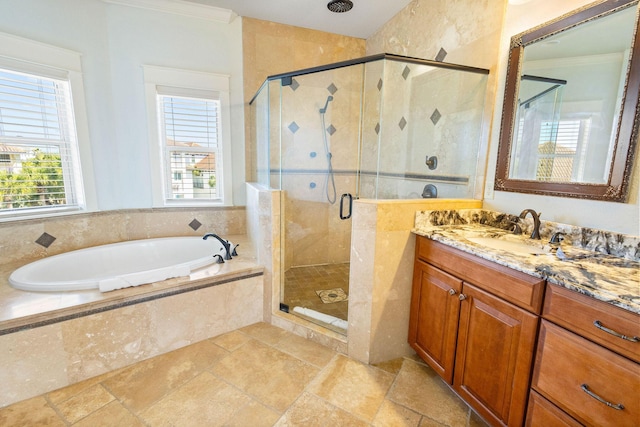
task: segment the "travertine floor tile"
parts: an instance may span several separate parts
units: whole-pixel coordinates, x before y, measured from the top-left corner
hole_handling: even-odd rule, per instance
[[[255,401],[251,401],[249,404],[242,408],[234,415],[232,419],[225,423],[225,427],[271,427],[279,419],[280,414]]]
[[[117,401],[113,401],[75,424],[74,427],[111,427],[115,426],[138,427],[144,427],[144,425],[141,421],[118,402]]]
[[[251,340],[216,364],[212,371],[219,377],[229,382],[257,399],[262,403],[283,412],[297,398],[314,376],[318,373],[319,369],[287,354],[258,341]]]
[[[395,375],[400,371],[404,358],[395,359],[379,363],[373,364],[373,366],[388,372]]]
[[[469,427],[489,427],[489,424],[487,423],[478,415],[472,410],[470,412],[469,423]]]
[[[243,333],[237,331],[233,331],[210,339],[210,341],[223,348],[228,351],[232,351],[236,349],[246,342],[251,338],[247,335]]]
[[[19,402],[4,408],[0,409],[0,426],[25,427],[37,426],[48,427],[65,427],[65,423],[48,404],[44,397],[41,396]]]
[[[450,426],[466,426],[469,413],[469,407],[447,387],[432,369],[424,365],[405,359],[402,367],[396,378],[395,382],[388,394],[388,399],[407,407],[427,417],[431,420]]]
[[[313,395],[308,393],[304,393],[277,422],[273,427],[292,427],[296,426],[315,427],[339,426],[360,427],[365,427],[369,424],[355,417],[347,412],[340,409]]]
[[[115,370],[80,382],[51,392],[46,395],[49,400],[50,401],[55,404],[65,401],[72,397],[93,386],[102,382],[110,377],[115,375],[122,370]]]
[[[416,412],[387,400],[385,400],[381,406],[374,420],[373,426],[378,427],[418,427],[422,416]]]
[[[206,340],[138,363],[107,379],[104,384],[122,403],[136,413],[146,408],[210,367],[229,352]]]
[[[204,372],[174,392],[170,394],[140,414],[141,418],[150,426],[203,426],[212,427],[225,425],[242,408],[252,400],[247,396],[228,384],[218,379],[208,372]]]
[[[338,354],[313,382],[307,390],[335,405],[370,422],[373,420],[395,377],[389,373]]]
[[[86,389],[65,401],[55,404],[58,410],[69,423],[74,423],[103,407],[115,399],[113,395],[108,392],[102,385],[98,384]]]
[[[275,346],[277,348],[302,360],[320,368],[322,368],[328,364],[334,356],[336,352],[324,346],[293,334],[288,334],[281,339]]]
[[[258,340],[266,343],[270,345],[273,345],[279,342],[282,338],[290,333],[282,329],[266,323],[260,322],[244,327],[239,330]]]

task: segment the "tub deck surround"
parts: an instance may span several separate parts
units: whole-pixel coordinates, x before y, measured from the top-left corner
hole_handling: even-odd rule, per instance
[[[194,271],[189,276],[174,278],[154,283],[102,293],[98,289],[92,290],[61,292],[32,292],[17,290],[10,286],[8,278],[12,271],[28,262],[17,262],[0,265],[0,335],[71,319],[156,299],[256,276],[263,275],[263,267],[257,265],[249,239],[245,236],[227,236],[232,241],[239,244],[239,256],[222,264],[212,264]]]
[[[440,242],[463,251],[534,276],[544,278],[550,283],[570,289],[640,315],[640,263],[638,259],[640,238],[633,236],[625,236],[598,230],[587,229],[543,221],[541,228],[542,240],[534,242],[529,237],[531,225],[520,219],[524,234],[516,236],[508,230],[515,216],[488,211],[472,209],[455,211],[417,211],[414,233]],[[550,253],[539,255],[516,253],[486,247],[468,240],[469,238],[484,237],[508,240],[519,239],[523,242],[543,247],[556,230],[565,233],[567,238],[561,247],[569,260],[562,260]]]

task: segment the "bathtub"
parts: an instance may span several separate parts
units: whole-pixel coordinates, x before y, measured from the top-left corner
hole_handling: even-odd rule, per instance
[[[160,281],[173,277],[188,276],[192,271],[216,262],[215,254],[225,255],[225,250],[217,239],[204,240],[200,237],[170,237],[129,241],[81,249],[49,257],[33,262],[15,270],[9,277],[10,285],[18,290],[52,292],[97,289],[103,292]]]

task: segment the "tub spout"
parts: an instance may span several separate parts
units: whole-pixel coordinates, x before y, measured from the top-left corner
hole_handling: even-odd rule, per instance
[[[205,240],[206,240],[210,237],[216,238],[223,246],[225,250],[225,255],[224,259],[226,260],[230,260],[232,259],[231,252],[231,244],[217,235],[213,233],[208,233],[203,236],[204,241]]]

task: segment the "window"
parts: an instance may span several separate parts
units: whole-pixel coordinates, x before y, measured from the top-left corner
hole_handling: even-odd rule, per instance
[[[541,123],[538,150],[538,163],[536,179],[543,181],[566,182],[581,180],[584,167],[585,152],[591,125],[591,118],[581,120],[564,120]]]
[[[0,68],[0,151],[1,155],[0,168],[0,213],[30,210],[47,207],[61,207],[78,206],[80,202],[81,185],[77,171],[77,143],[71,97],[70,81],[39,75]]]
[[[165,176],[172,176],[171,182],[167,184],[166,197],[172,199],[195,199],[218,200],[217,179],[218,168],[216,162],[221,148],[220,139],[220,101],[214,98],[216,94],[210,94],[208,98],[188,97],[162,94],[168,89],[158,87],[158,102],[160,125],[164,150],[164,166],[167,172]]]
[[[229,76],[145,65],[144,70],[151,142],[152,182],[155,206],[198,205],[231,205],[231,156],[229,92]]]

